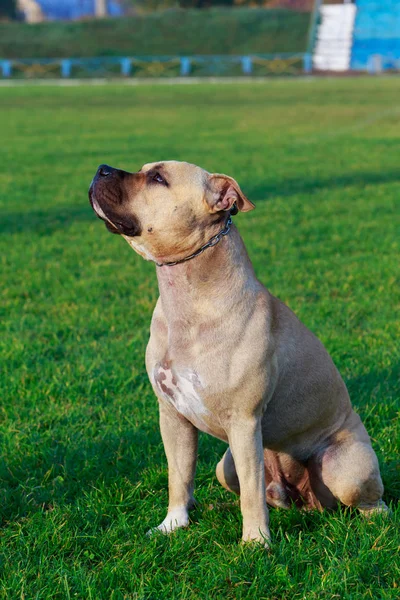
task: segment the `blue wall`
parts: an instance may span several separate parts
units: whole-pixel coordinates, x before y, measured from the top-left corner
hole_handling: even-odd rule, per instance
[[[351,62],[351,69],[362,70],[367,68],[373,55],[382,55],[382,68],[389,68],[394,65],[394,62],[400,60],[400,0],[380,0],[380,2],[374,2],[370,0],[356,0],[357,10],[354,30]]]
[[[94,0],[37,0],[47,18],[52,20],[63,19],[76,19],[94,15],[95,9],[95,4]],[[107,1],[108,11],[111,16],[119,16],[123,14],[121,5],[112,0]]]

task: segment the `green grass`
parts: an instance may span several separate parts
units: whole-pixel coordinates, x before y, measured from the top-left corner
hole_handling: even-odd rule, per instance
[[[308,28],[310,20],[310,13],[280,10],[244,9],[230,10],[219,9],[207,10],[172,10],[127,18],[66,22],[55,22],[32,25],[17,23],[0,23],[0,58],[42,58],[147,55],[228,54],[292,52],[302,52],[306,50]]]
[[[398,597],[399,497],[398,457],[399,359],[399,209],[400,79],[331,80],[275,81],[262,85],[108,86],[69,88],[44,87],[0,88],[2,131],[0,183],[1,220],[0,453],[0,599],[165,599],[386,599]],[[380,461],[387,503],[393,508],[392,518],[365,520],[353,510],[319,514],[271,510],[272,552],[240,545],[241,518],[237,500],[218,486],[213,470],[226,445],[201,434],[196,495],[198,502],[190,529],[148,539],[144,533],[163,518],[167,503],[167,469],[158,427],[157,406],[145,373],[144,354],[157,289],[154,266],[138,257],[120,237],[110,235],[88,206],[87,190],[98,163],[105,162],[133,171],[149,160],[180,158],[235,177],[258,208],[236,218],[259,278],[296,313],[325,343],[348,385],[355,408],[363,418]]]

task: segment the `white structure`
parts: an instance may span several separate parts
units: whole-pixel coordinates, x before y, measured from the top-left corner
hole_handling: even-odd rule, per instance
[[[103,17],[107,15],[107,1],[105,0],[95,0],[95,15],[98,17]]]
[[[25,15],[25,21],[29,23],[38,23],[44,21],[45,17],[39,3],[34,0],[17,0],[17,10]]]
[[[356,12],[356,4],[346,3],[344,4],[322,5],[320,9],[321,22],[318,29],[316,43],[313,56],[313,69],[333,71],[347,71],[350,67],[351,51],[352,45],[354,24]]]

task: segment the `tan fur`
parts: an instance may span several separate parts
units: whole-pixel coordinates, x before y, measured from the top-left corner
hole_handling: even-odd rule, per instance
[[[188,511],[193,502],[194,477],[197,454],[197,430],[201,429],[227,442],[230,446],[217,467],[217,477],[224,487],[240,495],[244,540],[256,540],[266,544],[269,538],[267,501],[274,506],[289,507],[292,502],[305,507],[333,507],[339,502],[365,510],[386,508],[381,500],[383,489],[376,457],[360,418],[353,412],[347,391],[338,371],[321,343],[297,318],[292,311],[265,289],[257,279],[238,231],[234,225],[229,234],[216,245],[190,261],[172,266],[156,267],[160,296],[154,311],[146,357],[146,368],[160,407],[160,426],[169,468],[169,513],[158,529],[169,531],[188,524]],[[125,176],[118,192],[125,216],[130,214],[139,220],[143,232],[138,236],[123,235],[128,243],[145,258],[161,263],[180,259],[192,253],[223,228],[233,203],[243,212],[253,208],[233,178],[211,174],[193,165],[171,161],[146,165],[139,172]],[[114,184],[95,179],[92,185],[92,203],[107,214],[109,202],[101,190]],[[146,180],[156,166],[165,177],[169,187]]]

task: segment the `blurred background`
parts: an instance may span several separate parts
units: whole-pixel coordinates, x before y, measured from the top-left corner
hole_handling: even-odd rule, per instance
[[[0,77],[158,77],[299,75],[303,73],[400,72],[400,0],[323,1],[319,0],[0,0]]]

